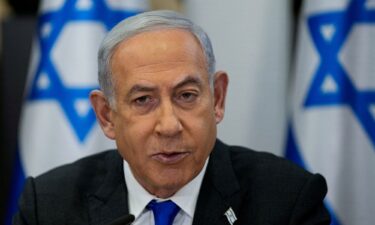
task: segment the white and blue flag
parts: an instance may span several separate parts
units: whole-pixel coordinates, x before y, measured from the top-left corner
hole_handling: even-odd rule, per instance
[[[19,167],[13,171],[19,171],[14,180],[18,182],[18,186],[14,185],[13,190],[19,190],[23,179],[28,176],[36,176],[56,166],[70,162],[82,157],[115,146],[112,142],[103,135],[96,121],[94,112],[90,105],[88,97],[91,90],[98,88],[97,77],[97,53],[99,45],[107,31],[124,18],[131,16],[148,9],[148,0],[46,0],[41,2],[40,13],[37,25],[37,29],[25,96],[21,120],[19,142]],[[15,211],[15,200],[13,198],[9,211]],[[6,224],[10,224],[9,218]],[[14,198],[18,195],[14,194]]]
[[[375,0],[305,0],[303,6],[300,19],[296,57],[294,69],[295,82],[293,86],[291,116],[286,155],[309,170],[323,174],[327,180],[328,186],[328,194],[326,200],[326,204],[332,215],[332,224],[347,225],[373,225],[375,221]]]

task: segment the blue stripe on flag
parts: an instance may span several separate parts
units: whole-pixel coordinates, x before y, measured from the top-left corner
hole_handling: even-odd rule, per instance
[[[16,158],[15,162],[13,166],[12,174],[11,187],[10,196],[9,194],[7,209],[5,217],[5,225],[11,225],[12,223],[12,218],[15,213],[18,209],[17,201],[22,191],[25,180],[25,177],[24,172],[22,168],[20,156],[18,149],[16,152]]]
[[[329,212],[331,216],[331,224],[329,225],[340,225],[343,223],[339,222],[339,221],[334,212],[332,208],[328,202],[329,201],[325,201],[325,205]]]
[[[319,54],[320,62],[303,106],[310,107],[335,106],[344,105],[350,107],[372,142],[375,148],[375,121],[371,111],[371,107],[375,101],[375,93],[372,89],[364,90],[358,87],[353,80],[353,76],[359,76],[359,74],[349,74],[347,67],[349,65],[344,65],[340,60],[340,55],[346,45],[356,26],[361,25],[375,25],[375,10],[368,7],[365,0],[352,0],[348,5],[346,10],[334,12],[324,12],[310,16],[307,21],[312,39]],[[338,87],[336,91],[332,92],[326,92],[321,88],[327,76],[331,76]],[[331,40],[326,38],[321,31],[322,27],[328,23],[336,29]],[[358,68],[362,67],[358,60],[353,62],[358,64]]]
[[[113,10],[108,7],[103,0],[97,1],[88,10],[83,10],[76,7],[77,1],[73,0],[67,0],[60,10],[44,13],[39,16],[38,25],[38,39],[41,50],[41,56],[28,98],[28,101],[55,100],[60,104],[76,135],[79,141],[83,143],[92,129],[96,121],[94,111],[90,108],[89,112],[85,115],[79,115],[76,110],[74,104],[77,99],[87,99],[88,94],[98,86],[86,86],[84,84],[78,88],[73,88],[65,85],[61,78],[61,74],[56,67],[56,63],[51,58],[53,48],[56,46],[62,32],[68,23],[75,21],[98,21],[109,30],[116,24],[125,18],[135,15],[141,11],[137,10]],[[50,81],[50,87],[45,89],[38,88],[38,83],[39,79],[42,74],[46,75]],[[47,23],[52,27],[49,35],[43,35],[43,28]]]
[[[287,139],[286,148],[285,157],[291,160],[300,166],[304,168],[306,168],[306,167],[300,154],[295,140],[293,130],[291,125],[289,125],[288,128]]]
[[[83,22],[92,23],[98,23],[107,31],[123,19],[141,12],[143,5],[140,0],[139,9],[123,9],[110,6],[107,0],[84,1],[70,0],[66,0],[56,9],[45,11],[41,11],[38,18],[37,29],[38,43],[37,47],[40,54],[34,65],[36,70],[27,93],[25,99],[29,103],[49,101],[57,103],[60,107],[73,131],[73,136],[77,138],[72,140],[79,144],[86,141],[96,122],[95,115],[92,108],[88,108],[88,112],[81,113],[77,108],[76,103],[82,100],[88,101],[88,97],[91,90],[98,87],[89,82],[88,83],[82,82],[78,85],[70,85],[65,82],[62,72],[58,68],[58,64],[53,57],[59,42],[66,27],[75,23],[80,24]],[[17,210],[17,200],[22,190],[25,177],[31,175],[35,176],[36,171],[45,171],[48,169],[65,163],[65,161],[55,162],[50,165],[34,168],[35,172],[26,170],[24,163],[20,161],[20,154],[26,152],[30,153],[41,147],[28,145],[26,150],[20,148],[23,152],[17,152],[16,160],[14,166],[12,177],[12,187],[7,208],[6,220],[5,225],[11,225],[12,216]],[[42,148],[48,147],[40,151],[47,151],[51,154],[37,160],[43,162],[53,155],[53,151],[49,151],[48,145],[43,145]],[[98,138],[89,145],[96,146],[94,145],[102,146],[103,141],[108,141],[105,139]],[[40,137],[38,132],[34,132],[33,127],[28,127],[28,134],[35,135],[35,137]],[[55,132],[53,136],[63,139],[71,137],[63,137]],[[92,80],[97,80],[96,74],[93,74]],[[88,153],[79,153],[82,157]],[[50,0],[43,0],[40,5]],[[36,162],[30,162],[29,163],[34,166]],[[92,44],[95,49],[97,44]],[[52,117],[46,119],[57,119]],[[92,153],[96,152],[94,147]],[[52,141],[51,146],[55,145]],[[63,63],[59,66],[65,66]],[[124,2],[128,0],[120,0]],[[66,57],[69,57],[68,52]]]
[[[306,169],[308,169],[303,159],[297,144],[296,141],[292,126],[293,125],[289,124],[288,129],[285,157],[296,163],[298,165]],[[328,202],[329,201],[325,201],[325,205],[329,212],[331,216],[331,225],[340,225],[343,223],[340,223],[337,217],[332,208]]]

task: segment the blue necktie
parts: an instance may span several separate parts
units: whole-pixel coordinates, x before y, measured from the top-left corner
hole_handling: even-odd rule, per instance
[[[147,206],[147,208],[152,210],[154,215],[155,225],[172,225],[175,217],[180,209],[174,202],[170,200],[162,202],[157,202],[153,199]]]

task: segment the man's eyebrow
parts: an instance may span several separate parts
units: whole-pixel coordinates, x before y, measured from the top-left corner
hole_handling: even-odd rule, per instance
[[[178,89],[186,85],[195,85],[199,87],[200,89],[203,85],[203,81],[201,80],[202,79],[196,76],[190,75],[186,77],[175,86],[174,89]]]
[[[129,91],[127,95],[127,97],[129,97],[138,92],[152,92],[156,90],[156,87],[150,86],[148,86],[137,84],[133,86]]]
[[[177,83],[173,89],[178,89],[186,85],[195,85],[199,87],[200,89],[203,85],[203,82],[199,77],[191,75],[189,75],[186,77],[181,81]],[[136,93],[141,92],[152,92],[156,90],[157,88],[154,86],[149,86],[138,84],[136,84],[130,89],[127,95],[128,98]]]

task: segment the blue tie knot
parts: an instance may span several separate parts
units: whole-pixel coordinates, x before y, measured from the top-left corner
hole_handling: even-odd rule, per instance
[[[151,209],[152,210],[154,215],[155,225],[172,225],[175,217],[180,209],[173,201],[169,200],[161,202],[156,202],[156,200],[152,200],[147,206],[147,209]]]

